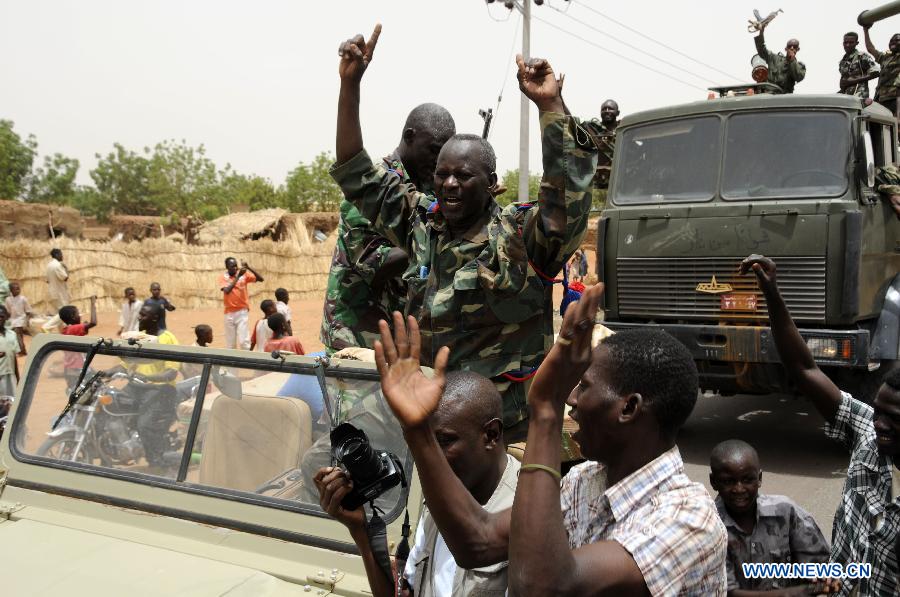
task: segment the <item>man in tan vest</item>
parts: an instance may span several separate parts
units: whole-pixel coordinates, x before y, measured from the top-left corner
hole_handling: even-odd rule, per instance
[[[452,470],[475,500],[488,512],[499,512],[512,506],[520,463],[506,454],[502,433],[502,400],[493,383],[480,374],[459,371],[446,374],[446,385],[437,410],[430,419],[435,438]],[[425,507],[417,528],[415,540],[407,561],[402,584],[416,597],[480,595],[504,595],[507,585],[507,561],[476,569],[467,569],[467,562],[455,561],[429,511]],[[365,527],[365,516],[363,508],[347,512],[339,503],[351,488],[346,472],[339,468],[326,467],[319,470],[315,478],[323,510],[347,526],[364,560],[371,589],[375,597],[395,595],[392,584],[376,563]]]

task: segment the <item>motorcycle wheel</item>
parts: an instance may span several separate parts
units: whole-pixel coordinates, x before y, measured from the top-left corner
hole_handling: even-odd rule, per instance
[[[72,461],[87,464],[92,464],[93,458],[88,452],[84,443],[76,455],[74,454],[77,444],[77,440],[74,433],[67,433],[58,437],[49,438],[43,442],[36,452],[36,456],[42,456],[62,461]]]

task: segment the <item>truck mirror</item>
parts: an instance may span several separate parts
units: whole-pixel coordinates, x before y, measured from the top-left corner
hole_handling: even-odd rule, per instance
[[[867,130],[864,134],[865,166],[866,186],[872,188],[875,184],[875,161],[874,150],[870,131]]]

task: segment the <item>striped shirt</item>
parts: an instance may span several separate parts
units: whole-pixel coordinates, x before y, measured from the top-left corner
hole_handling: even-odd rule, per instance
[[[843,494],[834,518],[831,555],[831,561],[846,565],[853,562],[871,563],[871,578],[858,581],[845,580],[838,596],[850,595],[853,589],[861,596],[897,595],[900,591],[898,583],[898,563],[896,549],[900,531],[900,496],[891,499],[892,474],[894,466],[890,457],[878,455],[872,407],[842,392],[842,399],[833,424],[826,424],[825,430],[828,436],[841,442],[851,453]]]
[[[611,487],[607,487],[605,465],[590,461],[574,467],[562,481],[561,501],[564,523],[571,549],[601,541],[616,541],[628,551],[640,569],[650,593],[655,596],[712,595],[726,595],[725,559],[727,546],[726,530],[718,515],[713,501],[702,484],[691,482],[685,474],[683,462],[678,447],[674,447]]]

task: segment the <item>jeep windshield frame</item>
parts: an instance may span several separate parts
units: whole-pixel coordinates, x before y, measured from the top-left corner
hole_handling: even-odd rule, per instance
[[[186,467],[205,447],[197,448],[198,426],[207,425],[207,439],[213,424],[213,412],[205,422],[200,413],[216,399],[231,403],[245,401],[256,393],[248,386],[269,375],[281,390],[262,397],[276,403],[292,396],[281,393],[289,385],[283,381],[303,378],[307,388],[322,387],[328,415],[336,409],[336,400],[351,404],[357,398],[362,408],[346,413],[348,420],[373,436],[373,411],[382,437],[395,436],[388,445],[376,445],[373,438],[373,448],[394,451],[402,464],[407,480],[406,486],[393,489],[387,494],[393,503],[378,502],[387,525],[397,519],[407,506],[414,463],[398,426],[380,393],[375,391],[380,379],[374,365],[342,361],[326,364],[310,357],[292,356],[276,360],[265,352],[232,357],[233,351],[210,350],[202,352],[186,347],[156,345],[134,346],[110,342],[98,346],[96,362],[99,368],[113,360],[158,361],[181,364],[192,364],[201,368],[198,387],[208,387],[206,394],[194,389],[195,404],[185,425],[185,441],[181,449],[182,463],[177,473],[167,477],[148,471],[138,464],[118,467],[106,464],[98,457],[89,462],[37,454],[33,444],[50,431],[51,419],[45,415],[68,397],[55,384],[51,387],[45,382],[52,376],[50,361],[64,351],[86,353],[99,338],[88,338],[46,340],[33,352],[11,423],[2,437],[13,459],[24,464],[65,470],[95,477],[178,491],[328,519],[328,515],[318,506],[318,497],[294,498],[273,497],[248,490],[186,477]],[[77,486],[41,485],[46,492],[77,495],[82,497],[149,511],[168,511],[164,503],[139,503],[103,494],[92,494],[82,482]],[[224,387],[215,386],[214,368],[248,373],[239,383],[243,385],[243,396],[231,396]],[[320,442],[314,441],[302,454],[312,454],[315,467],[331,465],[329,454],[313,453],[317,443],[327,443],[327,424],[319,432]],[[8,484],[26,487],[34,484],[28,475],[21,477],[14,465],[9,472]],[[181,511],[180,517],[201,520],[209,519],[204,514]],[[243,521],[215,520],[216,525],[242,527]],[[81,403],[75,408],[94,407],[105,402]],[[307,462],[305,457],[296,467],[299,472]],[[192,476],[196,478],[197,470],[192,467]],[[35,405],[44,400],[43,408]]]
[[[710,202],[714,200],[747,201],[770,199],[789,199],[830,198],[845,195],[850,186],[850,165],[853,149],[852,122],[847,112],[838,108],[793,108],[787,106],[766,110],[759,109],[693,114],[662,120],[656,119],[628,126],[621,131],[616,143],[615,165],[609,199],[612,204],[623,206]]]

